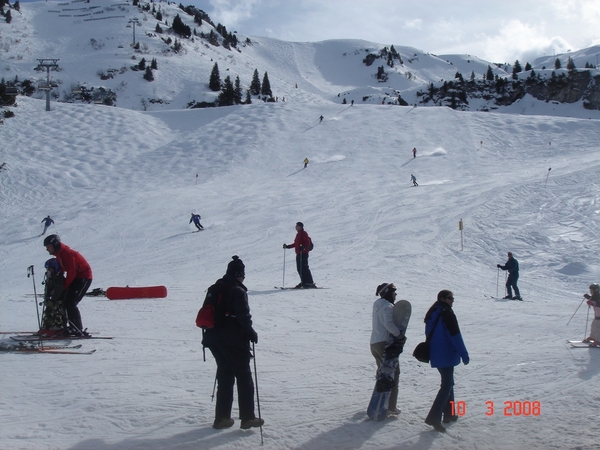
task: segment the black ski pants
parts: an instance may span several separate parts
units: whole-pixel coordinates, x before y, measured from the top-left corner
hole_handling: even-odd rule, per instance
[[[218,385],[215,415],[215,419],[230,419],[233,401],[233,391],[234,385],[237,379],[238,402],[239,412],[241,420],[249,420],[255,418],[254,407],[254,385],[250,365],[251,354],[249,349],[238,347],[228,346],[216,344],[209,348],[215,358],[217,365],[217,372],[216,376]]]
[[[308,261],[309,253],[300,253],[296,255],[296,260],[297,270],[303,285],[310,285],[314,283],[311,272],[309,268]]]
[[[84,296],[92,283],[92,279],[75,278],[67,289],[64,302],[64,306],[66,310],[69,322],[80,331],[84,331],[80,312],[77,306]]]

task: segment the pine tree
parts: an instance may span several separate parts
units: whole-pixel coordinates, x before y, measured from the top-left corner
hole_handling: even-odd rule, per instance
[[[236,76],[236,78],[234,84],[234,100],[235,104],[241,104],[242,102],[242,91],[241,84],[239,76]]]
[[[514,79],[518,79],[518,73],[522,72],[522,68],[518,60],[516,60],[513,66],[512,74],[512,78]]]
[[[217,91],[221,90],[221,83],[219,71],[217,62],[215,63],[212,70],[209,81],[209,88],[213,91]]]
[[[146,68],[146,62],[145,58],[142,58],[139,63],[138,65],[138,69],[141,70],[147,69]]]
[[[530,63],[528,61],[525,66],[525,71],[529,71],[532,70],[532,67]]]
[[[229,76],[227,76],[224,81],[222,90],[217,99],[219,106],[230,106],[234,104],[235,100],[235,96],[234,89],[233,85]]]
[[[151,62],[151,69],[153,70],[157,70],[157,61],[154,57]]]
[[[560,58],[556,58],[555,63],[555,69],[557,70],[561,68],[561,63],[559,59]]]
[[[253,95],[259,95],[261,92],[261,85],[258,72],[257,69],[255,69],[250,87],[250,93]]]
[[[248,90],[247,89],[246,94],[245,104],[252,104],[252,100],[250,90]]]
[[[152,71],[150,67],[147,67],[144,76],[142,77],[148,81],[154,81],[154,77]]]
[[[495,80],[494,79],[494,75],[491,66],[488,65],[488,68],[486,74],[486,80],[491,81]]]
[[[261,94],[268,97],[272,97],[272,93],[268,76],[267,72],[265,72],[262,83],[261,90]]]
[[[568,58],[567,66],[566,66],[568,70],[574,70],[576,67],[571,57]]]

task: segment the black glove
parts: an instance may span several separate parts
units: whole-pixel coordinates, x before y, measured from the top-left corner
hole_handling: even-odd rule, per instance
[[[255,330],[251,329],[248,333],[247,331],[247,336],[250,341],[256,344],[258,343],[258,335]]]
[[[284,242],[283,247],[285,249],[289,248]]]
[[[497,264],[497,268],[501,268],[501,265],[499,264]]]

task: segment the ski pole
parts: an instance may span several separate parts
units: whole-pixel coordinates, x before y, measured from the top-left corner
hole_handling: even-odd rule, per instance
[[[217,374],[215,374],[215,378],[214,383],[213,390],[211,398],[211,402],[214,401],[215,394],[217,382]]]
[[[586,299],[585,296],[575,311],[572,316],[567,323],[567,327],[568,326],[570,322],[573,318],[580,307]],[[586,324],[586,328],[587,330],[587,326]]]
[[[586,323],[585,331],[583,340],[587,339],[587,329],[589,320],[589,316],[591,307],[592,306],[588,305],[588,310],[587,314]]]
[[[35,266],[31,265],[27,268],[27,277],[32,277],[34,293],[38,323],[38,329],[41,329],[41,322],[40,318],[39,309],[37,298],[37,294],[36,289],[34,271],[34,267]]]
[[[283,250],[284,254],[283,255],[283,274],[282,287],[285,287],[285,275],[286,257],[286,249],[284,246]]]
[[[499,295],[499,277],[500,269],[498,266],[497,273],[497,282],[496,297],[500,296]]]
[[[259,421],[262,422],[260,406],[259,393],[257,374],[255,345],[256,344],[252,343],[252,349],[254,362],[255,382],[256,389],[257,403],[257,408]],[[263,434],[263,428],[261,423],[260,428],[261,442],[261,446],[264,445]]]

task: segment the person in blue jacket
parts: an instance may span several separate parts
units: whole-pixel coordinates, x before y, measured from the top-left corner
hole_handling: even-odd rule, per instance
[[[441,290],[437,296],[437,300],[430,308],[425,317],[425,334],[432,332],[430,340],[430,363],[432,368],[437,368],[441,376],[441,386],[424,423],[432,426],[437,432],[445,432],[445,428],[440,422],[448,423],[456,421],[458,417],[451,404],[454,400],[454,367],[460,364],[461,359],[466,366],[469,362],[469,355],[464,343],[459,327],[457,319],[452,309],[454,298],[453,293],[448,290]]]
[[[200,222],[201,216],[197,214],[193,213],[192,212],[191,217],[189,223],[192,223],[192,221],[198,230],[203,230],[204,228],[201,224]]]
[[[519,289],[517,286],[517,282],[519,278],[519,266],[518,261],[514,258],[512,252],[507,253],[508,258],[507,262],[503,265],[497,264],[498,268],[504,271],[508,271],[509,275],[506,282],[506,286],[507,294],[504,298],[505,299],[522,300]],[[512,290],[513,288],[516,296],[512,296]]]
[[[53,220],[49,215],[40,222],[44,223],[44,228],[42,233],[40,234],[44,235],[48,228],[55,222]]]

